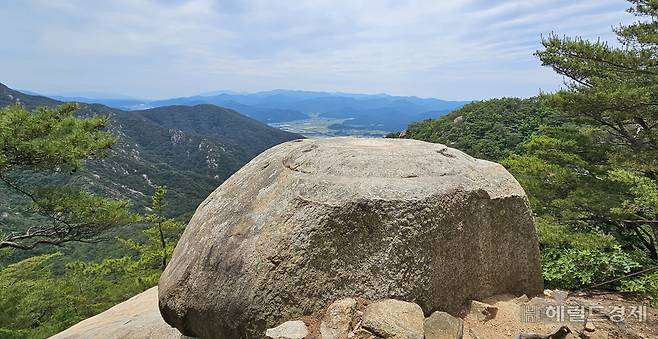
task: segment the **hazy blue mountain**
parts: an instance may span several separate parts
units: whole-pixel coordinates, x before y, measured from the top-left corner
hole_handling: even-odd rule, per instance
[[[346,119],[342,123],[333,125],[337,128],[359,128],[392,131],[402,129],[412,122],[429,118],[436,118],[462,106],[469,102],[461,101],[450,101],[428,98],[392,96],[383,94],[370,95],[364,94],[336,93],[284,90],[269,91],[246,94],[233,94],[224,92],[217,95],[184,97],[150,102],[150,106],[173,105],[194,105],[202,103],[208,103],[236,109],[254,118],[267,123],[301,120],[309,116],[316,116],[339,119]]]
[[[366,94],[289,90],[275,90],[252,93],[243,93],[231,91],[215,91],[193,96],[172,98],[161,100],[149,101],[131,98],[56,97],[63,100],[72,100],[89,103],[98,103],[108,106],[125,110],[131,110],[174,105],[182,105],[191,106],[203,104],[210,104],[236,110],[259,121],[270,124],[304,120],[314,117],[337,119],[332,127],[337,130],[351,130],[358,129],[388,131],[394,131],[402,129],[412,122],[429,118],[435,118],[463,106],[467,101],[451,101],[429,98],[421,98],[410,96],[394,96],[383,94]]]
[[[76,102],[92,104],[100,104],[114,108],[125,110],[131,110],[146,109],[151,107],[148,103],[148,101],[132,98],[92,98],[80,96],[49,96],[53,99],[64,102]]]

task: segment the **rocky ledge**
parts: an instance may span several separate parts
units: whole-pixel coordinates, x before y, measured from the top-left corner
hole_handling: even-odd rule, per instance
[[[544,297],[528,298],[524,296],[499,295],[480,301],[472,301],[469,308],[455,316],[439,311],[426,316],[419,312],[419,306],[414,303],[387,299],[371,301],[359,297],[339,299],[310,315],[284,322],[263,332],[258,338],[297,339],[379,339],[383,338],[468,339],[489,339],[498,338],[521,339],[573,339],[577,338],[602,339],[606,338],[635,339],[658,338],[658,310],[649,306],[646,302],[631,301],[621,295],[599,291],[589,294],[568,295],[563,291],[547,291]],[[187,338],[165,323],[159,314],[156,295],[157,289],[153,288],[103,313],[88,319],[53,337],[57,339],[152,339],[180,339]],[[563,307],[567,310],[582,309],[584,317],[567,321],[537,321],[522,318],[522,311]],[[640,310],[641,317],[627,317],[623,319],[612,319],[606,316],[607,311],[621,308],[629,311]]]
[[[176,329],[168,325],[162,318],[159,311],[157,299],[158,291],[156,286],[93,317],[89,318],[54,336],[50,339],[149,339],[153,338],[172,339],[184,339],[189,337],[184,336]]]

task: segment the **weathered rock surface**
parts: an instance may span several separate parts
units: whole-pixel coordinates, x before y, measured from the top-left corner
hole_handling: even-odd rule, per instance
[[[503,167],[494,163],[475,159],[459,151],[440,145],[411,140],[331,138],[284,143],[264,152],[231,177],[199,206],[174,252],[173,258],[160,280],[160,305],[164,319],[185,334],[206,338],[261,338],[267,328],[323,308],[328,301],[347,296],[361,296],[368,299],[393,298],[417,302],[428,316],[435,309],[455,313],[469,300],[504,293],[536,295],[543,291],[539,262],[538,242],[526,197],[521,187]]]
[[[439,311],[433,313],[424,322],[424,339],[463,339],[463,321],[459,318],[454,317],[447,313]]]
[[[276,327],[271,329],[267,329],[265,334],[267,338],[280,339],[301,339],[305,338],[310,334],[304,322],[298,320],[296,321],[288,321]]]
[[[418,304],[391,299],[387,299],[372,303],[367,307],[363,317],[363,328],[383,338],[402,339],[423,339],[424,329],[424,315],[422,310]]]
[[[149,339],[153,338],[166,339],[177,339],[190,338],[184,336],[176,329],[165,323],[161,316],[158,308],[157,287],[154,287],[93,317],[89,318],[54,336],[50,339]]]
[[[345,299],[338,300],[332,303],[328,308],[325,315],[322,319],[320,329],[321,339],[346,339],[351,329],[351,324],[357,303],[355,299],[351,298],[343,298]]]

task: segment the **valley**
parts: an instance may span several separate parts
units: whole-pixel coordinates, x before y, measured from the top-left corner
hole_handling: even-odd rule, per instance
[[[463,106],[470,101],[452,101],[430,98],[422,98],[410,96],[397,96],[382,94],[362,94],[289,90],[273,90],[253,93],[238,93],[223,91],[198,95],[159,100],[117,99],[54,96],[60,100],[102,104],[111,107],[128,111],[139,109],[145,109],[167,106],[190,106],[206,104],[214,105],[234,110],[261,122],[291,132],[301,134],[308,137],[346,136],[379,137],[388,133],[405,129],[407,125],[413,122],[433,118],[437,118]]]
[[[282,122],[269,123],[270,126],[289,132],[300,134],[308,138],[322,138],[340,136],[373,137],[382,137],[391,131],[376,129],[376,126],[350,126],[344,124],[352,119],[345,118],[341,119],[337,118],[329,118],[323,117],[318,113],[309,113],[309,118]]]

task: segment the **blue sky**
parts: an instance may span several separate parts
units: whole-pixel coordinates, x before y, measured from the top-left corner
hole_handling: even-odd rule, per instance
[[[504,96],[533,96],[541,90],[549,91],[561,87],[562,79],[543,67],[532,54],[540,45],[540,34],[553,33],[614,41],[611,27],[633,19],[623,11],[630,5],[624,0],[435,0],[421,1],[367,0],[268,1],[262,0],[113,0],[3,0],[0,6],[0,28],[4,32],[0,52],[0,81],[12,87],[52,94],[97,92],[122,94],[146,98],[181,96],[217,90],[256,91],[278,88],[406,95],[452,99],[480,99]]]

